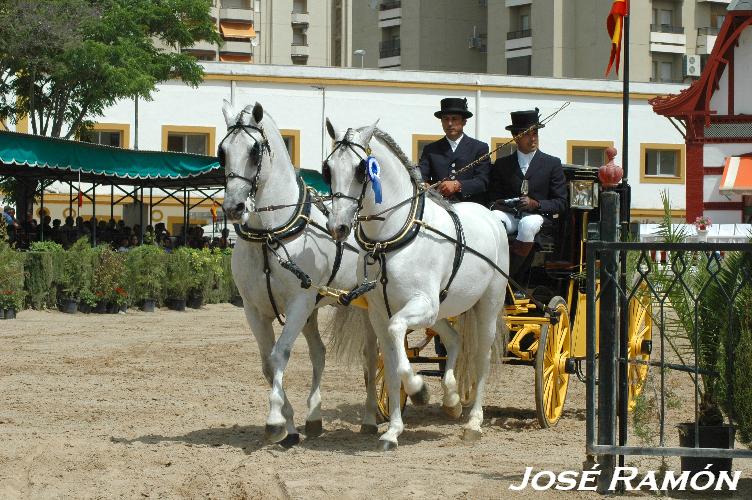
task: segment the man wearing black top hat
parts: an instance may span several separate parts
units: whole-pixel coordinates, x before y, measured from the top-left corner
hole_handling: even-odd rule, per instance
[[[560,159],[544,153],[538,149],[538,129],[545,127],[540,122],[539,109],[511,112],[512,125],[505,127],[514,134],[517,150],[510,155],[497,159],[491,169],[487,197],[488,204],[502,220],[508,234],[517,233],[516,239],[510,244],[510,274],[518,283],[525,273],[529,262],[528,258],[536,237],[546,219],[552,220],[553,215],[563,213],[566,209],[566,183]]]
[[[444,197],[453,201],[467,201],[484,203],[489,176],[490,162],[488,157],[472,168],[460,173],[458,171],[478,158],[488,153],[489,149],[487,144],[465,135],[463,129],[468,119],[474,115],[467,109],[467,100],[463,98],[446,98],[441,100],[441,109],[433,114],[441,121],[446,137],[427,145],[423,150],[419,164],[423,180],[427,183],[432,184],[441,181],[437,188]]]

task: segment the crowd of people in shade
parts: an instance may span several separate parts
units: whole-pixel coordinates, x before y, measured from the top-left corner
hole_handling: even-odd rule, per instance
[[[59,219],[52,220],[50,216],[44,216],[41,226],[31,215],[23,222],[17,220],[15,210],[7,205],[2,214],[7,230],[7,239],[19,249],[27,249],[35,241],[50,241],[58,243],[66,249],[81,238],[86,237],[93,241],[95,234],[97,244],[109,244],[117,251],[126,252],[142,243],[141,227],[137,224],[131,227],[126,225],[123,220],[117,221],[111,219],[107,222],[91,218],[87,220],[80,216],[76,218],[66,217],[64,223]],[[172,236],[163,223],[145,226],[143,233],[143,242],[161,246],[167,252],[171,252],[173,248],[186,244],[190,248],[226,249],[232,246],[228,238],[229,233],[228,229],[223,229],[220,236],[212,238],[205,236],[203,228],[199,226],[189,226],[185,244],[183,234]]]

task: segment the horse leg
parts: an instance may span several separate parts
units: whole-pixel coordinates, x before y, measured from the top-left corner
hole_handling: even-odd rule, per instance
[[[307,341],[312,368],[313,372],[312,376],[311,389],[307,403],[308,412],[306,417],[305,432],[307,437],[316,437],[322,434],[321,403],[321,397],[320,388],[322,376],[325,365],[325,358],[326,350],[321,338],[317,322],[317,310],[314,309],[308,319],[303,329],[303,333]]]
[[[462,412],[462,406],[458,392],[457,383],[455,376],[455,368],[459,352],[460,342],[459,335],[455,329],[451,326],[447,320],[443,319],[437,322],[432,328],[438,333],[447,351],[444,376],[442,380],[443,398],[442,409],[446,415],[455,420],[460,419]]]
[[[368,434],[377,434],[378,430],[377,421],[377,414],[378,410],[377,401],[377,390],[375,381],[377,369],[378,351],[377,341],[375,333],[371,324],[369,322],[365,325],[364,366],[364,377],[366,381],[366,399],[363,417],[361,427],[361,433]]]
[[[295,298],[288,306],[286,312],[286,323],[280,336],[271,351],[270,360],[273,372],[272,383],[272,388],[269,395],[270,411],[266,421],[265,436],[268,441],[274,443],[282,441],[291,433],[297,432],[294,425],[292,409],[289,405],[283,386],[283,377],[291,352],[292,347],[297,337],[308,319],[313,308],[313,300],[304,295]]]
[[[503,297],[500,290],[493,290],[493,293],[486,292],[479,302],[474,307],[477,318],[476,329],[477,342],[473,360],[477,369],[476,396],[469,414],[469,419],[464,429],[463,440],[468,441],[478,441],[482,435],[481,427],[483,420],[483,407],[485,384],[489,369],[492,346],[496,336],[496,320],[501,307],[499,297]]]

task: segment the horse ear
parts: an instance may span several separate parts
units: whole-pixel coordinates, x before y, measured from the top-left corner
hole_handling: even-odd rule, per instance
[[[252,114],[255,122],[258,124],[262,121],[264,114],[263,108],[261,104],[257,102],[256,102],[253,108]]]
[[[370,142],[377,127],[378,122],[378,118],[372,125],[364,129],[361,133],[361,137],[363,138],[364,144],[364,145],[368,145]]]
[[[326,128],[329,135],[333,140],[336,140],[336,133],[333,125],[329,119],[327,117],[326,122]]]
[[[224,116],[227,126],[234,124],[236,114],[231,103],[227,100],[223,98],[222,112]]]

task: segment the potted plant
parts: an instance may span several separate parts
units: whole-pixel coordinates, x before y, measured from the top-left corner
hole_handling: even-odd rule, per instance
[[[167,260],[165,286],[165,303],[171,309],[181,311],[185,311],[186,300],[187,294],[194,282],[190,251],[189,248],[181,247],[168,254]]]
[[[79,301],[78,308],[79,312],[86,314],[90,313],[96,307],[97,303],[97,297],[94,293],[89,287],[80,291],[79,296]]]
[[[91,288],[93,276],[93,262],[94,253],[89,243],[88,238],[84,237],[75,242],[68,250],[60,253],[59,268],[57,274],[58,292],[60,309],[66,313],[75,313],[78,309],[79,298],[82,291]]]
[[[125,264],[123,255],[114,251],[108,245],[101,245],[95,249],[96,258],[95,256],[94,274],[92,285],[92,290],[97,299],[97,305],[93,312],[103,312],[116,313],[120,310],[120,305],[123,301],[127,301],[127,296],[117,292],[120,287],[124,292],[123,285],[125,278]]]
[[[735,428],[731,423],[735,415],[731,388],[736,382],[727,368],[727,354],[738,348],[734,343],[742,320],[749,315],[741,299],[745,296],[744,291],[750,287],[749,282],[744,289],[744,270],[752,266],[749,255],[730,253],[720,260],[717,255],[703,252],[688,252],[679,257],[672,258],[668,267],[653,270],[658,289],[665,293],[675,315],[668,315],[665,324],[665,340],[670,349],[683,365],[692,366],[696,361],[699,371],[699,379],[695,381],[693,372],[689,373],[698,390],[700,403],[697,418],[700,447],[734,448]],[[681,457],[682,469],[699,473],[708,463],[716,474],[722,470],[731,471],[731,459]],[[685,241],[687,234],[671,228],[670,204],[664,193],[664,219],[660,229],[667,242]],[[679,425],[680,446],[695,447],[695,421]],[[672,267],[682,268],[683,286],[676,286],[676,276]],[[708,217],[698,218],[697,226],[704,225],[706,231],[710,221]],[[729,304],[722,308],[718,304]]]
[[[709,228],[712,224],[712,219],[708,216],[703,215],[696,217],[694,224],[697,232],[697,238],[699,242],[706,242]]]
[[[148,312],[153,312],[156,304],[162,294],[166,273],[166,255],[160,247],[150,244],[145,244],[128,251],[126,263],[128,278],[128,289],[134,303],[140,303],[143,311]]]

